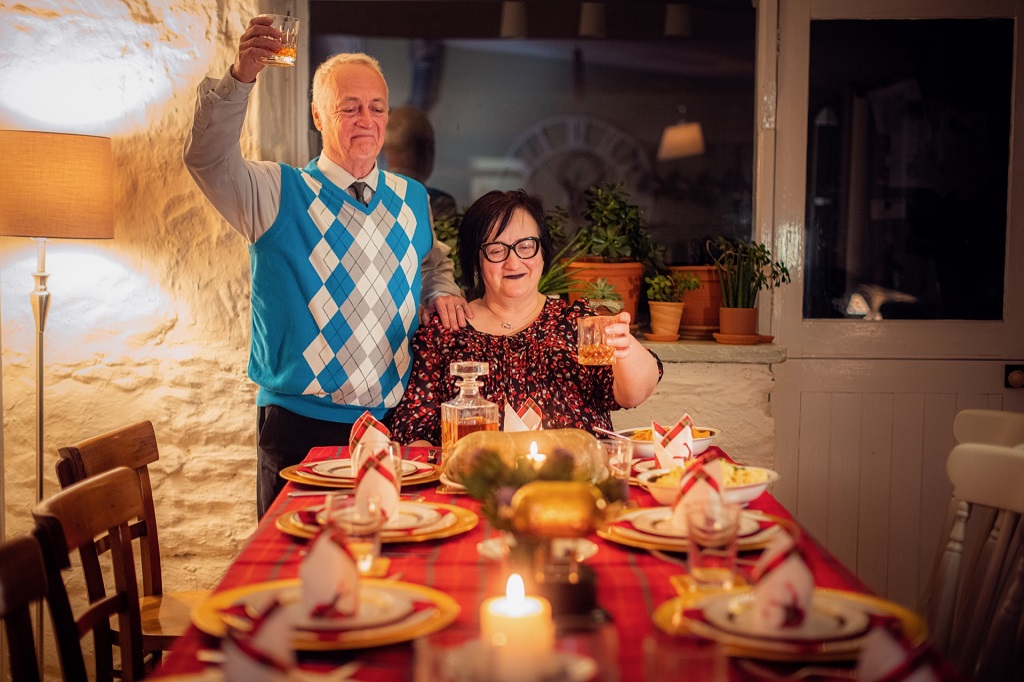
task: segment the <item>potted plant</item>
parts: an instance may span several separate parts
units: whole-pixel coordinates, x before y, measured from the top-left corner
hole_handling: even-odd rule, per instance
[[[600,314],[614,315],[620,312],[623,308],[624,304],[622,300],[622,296],[615,291],[615,286],[602,276],[601,278],[587,284],[584,296],[589,300],[591,307]]]
[[[684,309],[683,297],[686,292],[694,290],[700,286],[699,280],[691,274],[681,275],[671,274],[659,274],[645,279],[648,285],[646,290],[650,312],[651,333],[647,335],[647,339],[653,341],[673,341],[678,339],[680,323]]]
[[[686,304],[680,324],[679,331],[680,338],[694,340],[712,340],[714,333],[719,331],[719,321],[722,296],[719,274],[717,268],[708,261],[707,263],[687,265],[672,265],[667,268],[672,273],[694,276],[700,283],[696,289],[686,292],[683,299]]]
[[[722,306],[720,313],[720,334],[715,337],[719,342],[751,343],[757,328],[757,295],[763,289],[772,289],[790,281],[789,271],[782,261],[774,261],[767,246],[750,240],[720,236],[713,241],[709,240],[707,247],[713,258],[721,280]]]
[[[642,209],[630,202],[628,193],[621,184],[594,185],[587,190],[587,200],[584,215],[585,225],[576,233],[581,256],[569,266],[569,297],[571,301],[583,296],[587,283],[603,278],[612,283],[624,300],[624,308],[635,321],[640,293],[640,287],[645,270],[651,272],[663,270],[663,247],[653,242]]]

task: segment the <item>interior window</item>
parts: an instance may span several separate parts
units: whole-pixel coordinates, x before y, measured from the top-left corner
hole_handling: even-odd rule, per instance
[[[925,319],[1002,320],[1014,22],[1008,19],[986,20],[835,20],[812,22],[810,53],[804,318]]]

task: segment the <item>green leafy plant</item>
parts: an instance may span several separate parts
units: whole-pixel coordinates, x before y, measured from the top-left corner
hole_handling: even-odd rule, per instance
[[[451,248],[450,256],[454,265],[454,280],[459,283],[461,276],[461,269],[457,249],[457,240],[459,228],[462,222],[463,214],[456,211],[451,214],[440,217],[435,217],[433,225],[438,240]]]
[[[520,458],[514,466],[507,465],[497,451],[482,451],[475,457],[473,469],[462,476],[461,483],[465,486],[467,494],[481,503],[481,511],[493,527],[500,530],[511,531],[511,500],[516,491],[525,484],[536,480],[555,481],[574,481],[574,454],[558,447],[553,453],[548,454],[542,466],[538,468],[526,458]],[[595,484],[608,502],[625,502],[620,497],[621,489],[612,476]]]
[[[653,270],[664,269],[664,247],[653,242],[642,209],[630,202],[630,198],[622,183],[603,185],[595,185],[586,190],[587,202],[584,217],[586,223],[578,232],[582,257],[609,262],[640,261]]]
[[[782,261],[774,261],[768,248],[764,244],[745,239],[720,236],[707,242],[707,248],[719,273],[723,297],[722,306],[730,308],[754,308],[758,292],[763,289],[771,289],[791,281],[788,269]]]
[[[622,296],[615,291],[615,286],[605,278],[602,277],[587,284],[584,294],[591,302],[596,301],[607,301],[611,300],[618,301],[622,301]]]
[[[691,272],[683,273],[661,274],[645,278],[648,285],[646,292],[649,301],[660,302],[681,302],[685,292],[695,290],[700,287],[700,282]]]
[[[556,205],[552,210],[545,213],[545,223],[555,245],[558,250],[549,266],[548,271],[542,275],[538,285],[539,292],[548,296],[560,296],[568,293],[569,285],[567,265],[577,260],[581,254],[581,246],[578,234],[571,237],[566,237],[566,228],[568,221],[568,214],[566,209]]]

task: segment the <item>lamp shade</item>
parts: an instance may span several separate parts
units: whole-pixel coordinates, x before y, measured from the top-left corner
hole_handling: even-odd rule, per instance
[[[114,237],[112,147],[110,138],[72,134],[26,131],[0,130],[0,147],[5,151],[0,166],[0,235],[7,236],[58,238],[106,239]]]
[[[666,127],[663,132],[657,154],[657,160],[669,160],[702,154],[705,149],[704,140],[701,125],[697,122],[686,122]]]

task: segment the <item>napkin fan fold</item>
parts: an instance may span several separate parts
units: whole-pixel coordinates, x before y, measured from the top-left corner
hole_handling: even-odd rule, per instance
[[[314,539],[299,569],[301,585],[301,606],[303,615],[316,618],[354,615],[358,611],[360,579],[356,561],[345,545],[343,531],[328,525]]]
[[[288,679],[289,671],[295,666],[295,655],[291,646],[293,626],[291,612],[275,599],[253,622],[251,630],[244,632],[231,627],[221,647],[224,655],[223,673],[225,682],[283,682]]]
[[[659,468],[683,467],[685,462],[693,456],[693,421],[688,412],[675,424],[670,427],[665,427],[652,420],[652,428],[654,440],[654,454]]]
[[[532,398],[528,398],[517,410],[509,403],[505,402],[503,425],[503,431],[508,432],[534,431],[543,429],[543,413],[537,404]]]

